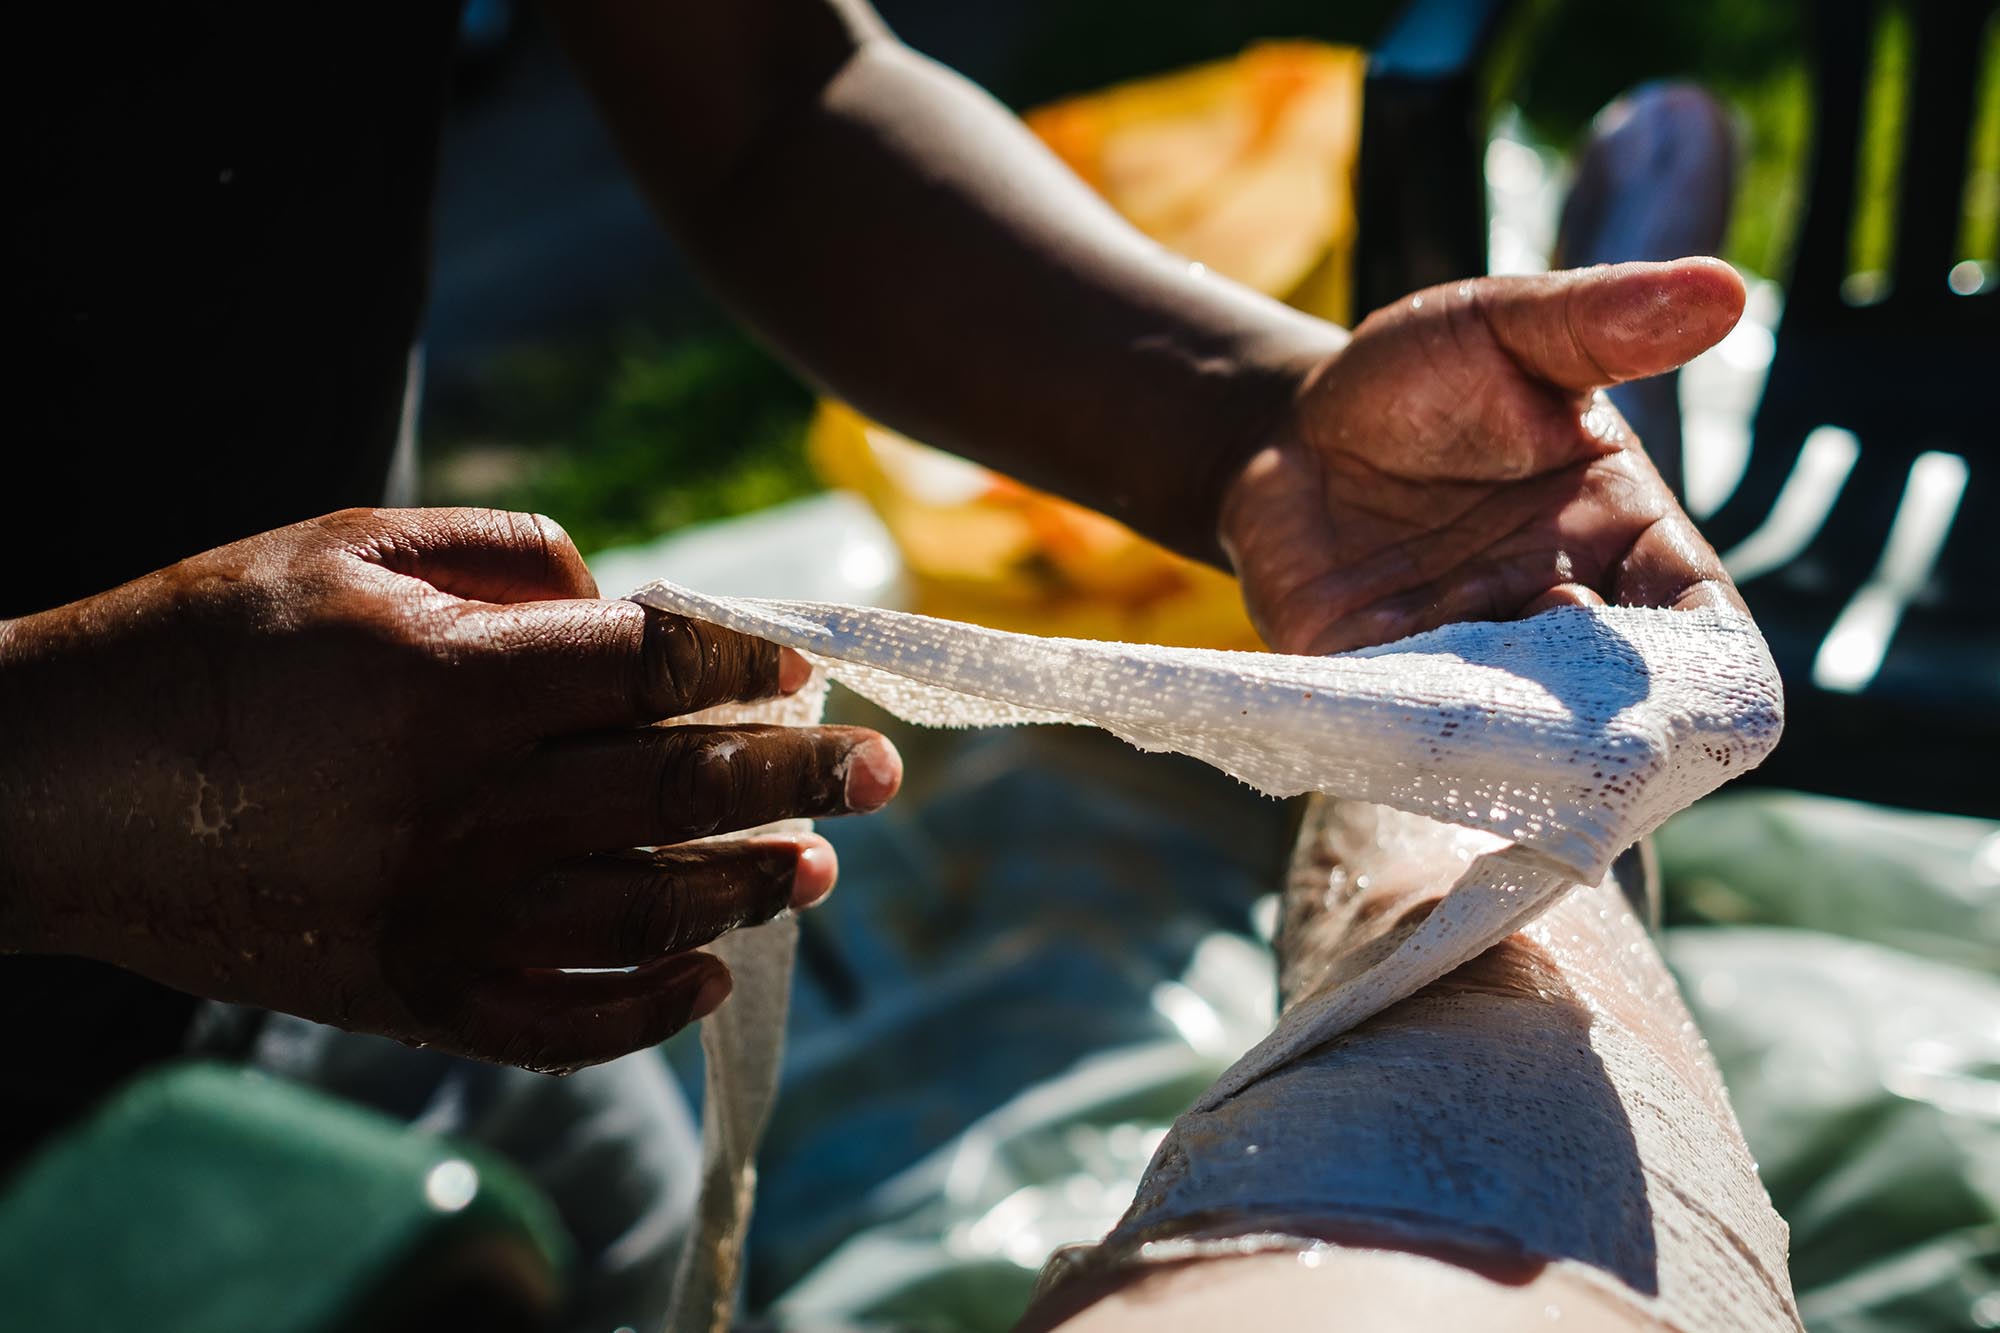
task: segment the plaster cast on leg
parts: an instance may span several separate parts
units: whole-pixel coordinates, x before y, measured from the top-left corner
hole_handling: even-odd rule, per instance
[[[1252,1078],[1227,1097],[1205,1096],[1161,1144],[1127,1216],[1101,1244],[1059,1254],[1044,1274],[1044,1302],[1061,1303],[1063,1289],[1134,1269],[1253,1254],[1392,1247],[1502,1279],[1505,1286],[1551,1281],[1630,1317],[1613,1326],[1715,1331],[1797,1328],[1785,1263],[1786,1235],[1760,1184],[1717,1077],[1657,952],[1613,882],[1563,894],[1527,928],[1361,1024]],[[1438,911],[1479,836],[1373,806],[1322,802],[1309,818],[1288,890],[1281,949],[1288,1013],[1353,984]],[[1415,1266],[1415,1282],[1458,1282]],[[1285,1301],[1300,1297],[1287,1277]]]

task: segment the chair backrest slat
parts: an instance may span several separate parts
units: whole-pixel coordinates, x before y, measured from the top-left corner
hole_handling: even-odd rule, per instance
[[[1788,305],[1809,323],[1880,328],[1911,327],[1939,317],[1961,320],[1972,314],[1946,285],[1956,254],[1987,26],[2000,11],[2000,0],[1905,0],[1898,6],[1880,0],[1821,0],[1811,7],[1814,56],[1814,129],[1808,196],[1787,295]],[[1859,220],[1860,154],[1871,130],[1871,88],[1883,18],[1896,7],[1906,16],[1910,57],[1896,101],[1902,112],[1897,158],[1890,284],[1882,299],[1856,308],[1843,295]]]
[[[1800,231],[1787,300],[1791,309],[1830,313],[1843,307],[1841,289],[1848,272],[1849,239],[1854,223],[1858,156],[1877,9],[1872,0],[1828,0],[1814,7],[1812,28],[1815,58],[1814,123],[1810,192]]]
[[[1994,6],[1969,0],[1912,0],[1914,55],[1902,144],[1902,162],[1895,237],[1891,302],[1910,307],[1911,316],[1922,318],[1923,308],[1959,300],[1949,289],[1946,275],[1960,256],[1956,253],[1984,28]]]
[[[1389,32],[1370,53],[1363,102],[1363,121],[1356,177],[1357,230],[1354,265],[1354,319],[1420,288],[1485,272],[1487,237],[1484,161],[1486,142],[1481,63],[1516,4],[1513,0],[1414,0],[1399,12]]]

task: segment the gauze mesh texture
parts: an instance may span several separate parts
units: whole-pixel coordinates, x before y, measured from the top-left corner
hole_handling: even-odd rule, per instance
[[[682,1251],[666,1328],[673,1333],[726,1333],[731,1327],[756,1186],[755,1156],[777,1095],[799,926],[789,911],[762,925],[729,933],[705,947],[729,968],[735,985],[727,1002],[701,1022],[704,1074],[701,1184],[693,1235]],[[805,686],[784,698],[752,704],[726,704],[675,720],[678,725],[763,724],[801,726],[816,724],[823,714],[828,685],[823,673],[817,672]],[[762,831],[807,832],[810,820],[787,820],[767,825]]]
[[[1275,797],[1311,792],[1364,801],[1495,835],[1506,843],[1470,858],[1462,876],[1422,925],[1373,967],[1287,1011],[1277,1029],[1205,1092],[1195,1109],[1215,1107],[1259,1078],[1450,971],[1523,925],[1570,886],[1600,882],[1618,853],[1692,801],[1762,761],[1782,729],[1782,697],[1776,669],[1754,624],[1736,612],[1564,607],[1518,622],[1456,624],[1369,651],[1314,657],[1041,638],[880,609],[810,602],[712,597],[662,580],[631,593],[632,600],[793,647],[828,675],[912,724],[955,727],[1051,723],[1099,726],[1144,750],[1190,754]],[[761,1073],[777,1060],[775,1049],[732,1054]]]
[[[1460,623],[1372,650],[1315,657],[1037,638],[892,611],[806,602],[713,598],[661,581],[632,594],[635,600],[791,646],[824,665],[829,675],[913,724],[960,727],[1045,722],[1098,725],[1144,750],[1172,750],[1199,758],[1276,797],[1311,792],[1365,800],[1499,835],[1595,884],[1617,853],[1691,801],[1760,761],[1777,739],[1783,709],[1776,671],[1754,624],[1736,612],[1562,608],[1517,623]]]

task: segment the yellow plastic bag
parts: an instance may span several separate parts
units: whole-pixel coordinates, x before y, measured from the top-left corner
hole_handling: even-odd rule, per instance
[[[1025,121],[1060,157],[1139,229],[1191,260],[1327,319],[1346,321],[1354,230],[1352,175],[1358,140],[1363,57],[1357,50],[1304,43],[1256,45],[1232,60],[1063,101],[1030,113]],[[829,483],[860,492],[880,514],[901,550],[920,612],[1038,634],[1232,648],[1260,647],[1232,578],[1154,545],[1113,520],[898,435],[829,400],[819,407],[808,442],[814,463]]]

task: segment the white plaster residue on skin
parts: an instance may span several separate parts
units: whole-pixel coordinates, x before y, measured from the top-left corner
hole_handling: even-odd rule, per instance
[[[231,831],[236,818],[257,806],[248,797],[240,783],[226,777],[220,782],[212,781],[207,770],[198,770],[195,775],[196,786],[190,801],[189,833],[198,838],[218,840]]]
[[[1622,418],[1616,408],[1601,390],[1593,394],[1590,404],[1581,420],[1582,427],[1592,438],[1606,445],[1614,446],[1622,444],[1627,437]]]
[[[879,791],[889,790],[898,777],[896,766],[889,761],[885,753],[876,744],[864,744],[851,749],[841,758],[835,769],[835,776],[844,794],[849,791],[856,767],[873,779],[873,785]],[[856,802],[849,796],[846,802],[852,807]]]

